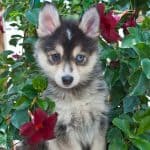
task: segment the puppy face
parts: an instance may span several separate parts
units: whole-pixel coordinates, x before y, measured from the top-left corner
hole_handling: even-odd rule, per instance
[[[92,72],[97,60],[97,40],[99,24],[99,17],[95,8],[89,9],[83,16],[80,23],[69,21],[60,21],[57,11],[53,5],[47,4],[43,9],[40,14],[39,19],[39,26],[38,31],[39,39],[36,45],[35,52],[38,63],[51,80],[53,80],[59,87],[69,89],[88,81],[91,77],[91,72]]]

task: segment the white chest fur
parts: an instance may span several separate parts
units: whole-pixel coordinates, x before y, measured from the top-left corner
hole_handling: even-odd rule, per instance
[[[73,137],[74,136],[78,141],[82,141],[83,144],[89,143],[91,145],[92,140],[97,132],[99,132],[100,125],[101,119],[102,118],[107,117],[103,114],[108,111],[107,105],[105,103],[106,98],[107,94],[107,91],[105,90],[100,91],[96,90],[96,87],[91,88],[88,88],[82,91],[79,96],[75,96],[71,93],[65,93],[60,96],[59,95],[59,94],[54,98],[56,102],[56,110],[58,113],[58,123],[67,125],[67,131],[66,129],[67,134]]]
[[[49,96],[56,102],[56,112],[58,112],[58,120],[57,124],[56,133],[56,135],[58,131],[58,138],[56,139],[64,139],[65,135],[67,138],[67,144],[69,140],[71,142],[71,145],[77,145],[76,150],[80,150],[81,145],[92,145],[93,141],[97,141],[93,139],[101,139],[102,136],[103,142],[104,143],[106,128],[107,130],[107,118],[104,114],[108,112],[108,108],[106,104],[105,103],[106,98],[107,100],[108,93],[107,89],[105,85],[104,81],[95,80],[87,87],[81,90],[79,90],[77,94],[75,94],[70,91],[62,91],[56,90],[52,88],[51,87],[53,94]],[[62,130],[62,126],[64,127],[65,125],[65,134],[64,136],[64,131],[59,131],[59,126]],[[65,146],[64,150],[68,150]],[[63,146],[65,142],[63,140]],[[97,143],[98,143],[99,146],[99,140]],[[98,150],[97,145],[96,148]]]

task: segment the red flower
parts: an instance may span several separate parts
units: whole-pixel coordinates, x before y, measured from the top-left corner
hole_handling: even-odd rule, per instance
[[[42,110],[39,107],[33,114],[31,122],[26,123],[21,126],[20,129],[20,134],[26,138],[29,145],[30,144],[38,144],[43,141],[46,140],[47,140],[55,138],[54,130],[57,120],[57,113],[55,113],[49,116]]]
[[[124,23],[122,27],[125,34],[129,34],[128,29],[128,27],[135,27],[136,25],[136,20],[134,15],[132,16]]]
[[[120,19],[120,17],[116,16],[111,10],[109,13],[105,14],[105,8],[104,4],[100,3],[97,5],[98,13],[99,11],[100,21],[100,30],[101,34],[106,41],[109,42],[118,42],[116,41],[121,40],[121,38],[116,30],[117,25]]]

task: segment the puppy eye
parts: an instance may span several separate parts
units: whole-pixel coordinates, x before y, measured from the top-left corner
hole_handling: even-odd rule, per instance
[[[49,57],[51,58],[49,59],[52,64],[59,64],[61,60],[61,58],[60,54],[56,53],[57,54],[53,54]]]
[[[75,59],[76,63],[76,64],[81,65],[83,65],[86,61],[86,57],[84,55],[78,54],[80,55],[77,55]]]

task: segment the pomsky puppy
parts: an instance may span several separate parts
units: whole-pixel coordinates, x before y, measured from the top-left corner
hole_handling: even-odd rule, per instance
[[[46,3],[40,13],[39,18],[39,26],[37,31],[39,38],[36,44],[35,49],[35,57],[39,65],[47,76],[49,80],[48,88],[45,93],[45,96],[48,96],[54,100],[56,104],[56,112],[58,112],[58,119],[55,131],[56,135],[55,139],[45,142],[45,146],[42,148],[38,147],[37,149],[46,150],[105,150],[106,146],[105,139],[106,132],[108,119],[107,118],[108,107],[106,104],[106,100],[108,97],[108,92],[107,87],[103,79],[102,70],[99,61],[98,39],[99,33],[99,22],[100,22],[98,13],[95,7],[91,8],[85,12],[80,21],[66,20],[61,19],[55,7],[51,3]]]

